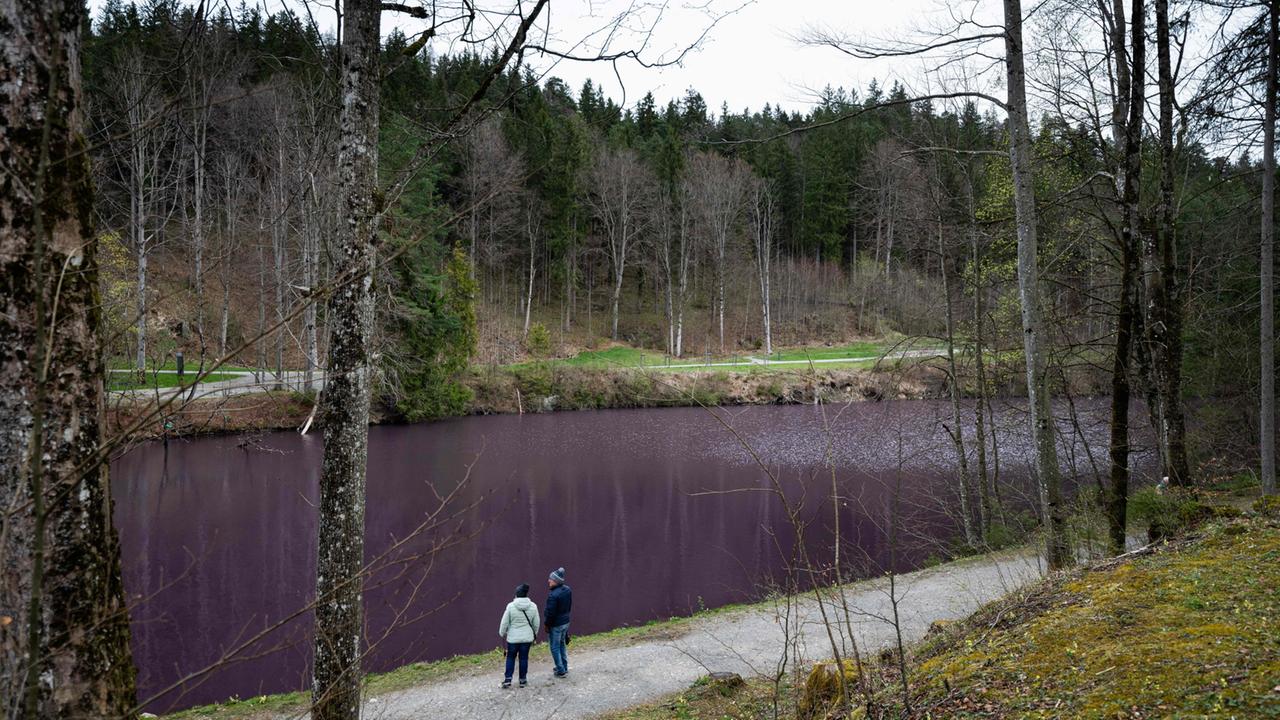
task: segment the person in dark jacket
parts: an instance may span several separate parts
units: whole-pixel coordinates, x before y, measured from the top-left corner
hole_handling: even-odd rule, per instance
[[[572,599],[571,589],[565,582],[565,569],[561,567],[552,572],[548,579],[549,592],[546,603],[544,617],[549,639],[550,652],[555,666],[554,675],[558,678],[566,677],[568,673],[567,646],[569,639],[569,628]]]

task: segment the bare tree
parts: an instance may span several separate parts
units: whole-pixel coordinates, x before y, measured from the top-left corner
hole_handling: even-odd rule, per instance
[[[93,188],[85,140],[79,62],[85,4],[74,0],[5,0],[0,3],[0,57],[0,166],[5,167],[6,191],[0,198],[0,238],[5,249],[0,269],[0,430],[5,450],[0,457],[0,607],[24,615],[13,628],[0,631],[0,714],[7,718],[88,717],[124,717],[134,704],[134,672],[129,645],[129,630],[107,467],[96,460],[102,441],[104,386],[99,321],[97,242],[92,224]]]
[[[616,340],[619,336],[619,303],[626,266],[647,226],[648,208],[652,200],[655,184],[651,172],[630,149],[604,149],[599,154],[591,171],[592,185],[588,201],[602,227],[611,273],[611,337]]]
[[[463,197],[467,214],[467,232],[469,243],[469,255],[474,269],[481,265],[495,265],[502,258],[503,250],[499,245],[500,236],[519,225],[518,216],[514,214],[512,200],[518,192],[523,174],[522,164],[502,135],[501,117],[495,114],[476,125],[462,141],[462,175]]]
[[[764,338],[764,349],[767,356],[772,355],[772,335],[770,295],[770,265],[774,249],[775,222],[774,191],[769,181],[753,178],[752,193],[753,236],[757,277],[759,282]]]
[[[111,127],[120,139],[112,148],[113,161],[119,171],[113,176],[120,178],[128,207],[126,236],[135,256],[137,289],[136,320],[136,369],[145,372],[147,355],[148,289],[148,265],[152,253],[164,238],[165,226],[176,210],[174,191],[181,167],[180,154],[173,152],[175,129],[170,113],[156,87],[156,79],[151,61],[136,46],[125,50],[110,79],[111,91],[117,103]]]
[[[749,168],[740,160],[727,158],[715,153],[701,152],[694,155],[689,164],[689,175],[692,184],[690,198],[696,213],[698,230],[709,247],[715,268],[715,308],[720,353],[725,352],[724,323],[726,299],[726,282],[729,245],[735,234],[746,198],[748,180],[751,176]]]
[[[192,282],[195,293],[196,314],[195,325],[200,338],[204,338],[205,304],[204,300],[206,247],[209,221],[207,209],[210,197],[209,186],[210,147],[209,132],[212,124],[214,103],[225,90],[225,84],[239,75],[228,42],[214,34],[201,4],[192,19],[190,52],[182,66],[187,116],[184,131],[185,145],[189,156],[190,184],[185,186],[189,199],[183,210],[189,213],[186,224],[192,248],[193,269]]]

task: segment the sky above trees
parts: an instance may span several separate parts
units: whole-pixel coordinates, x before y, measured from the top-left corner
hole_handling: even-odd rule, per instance
[[[725,104],[734,112],[762,107],[766,103],[802,112],[815,104],[823,87],[865,87],[873,80],[886,87],[896,79],[911,87],[919,84],[924,64],[917,60],[855,60],[830,49],[804,47],[797,38],[815,27],[842,34],[889,38],[947,23],[951,13],[939,0],[741,0],[679,0],[670,4],[659,22],[653,0],[576,0],[555,3],[550,12],[551,34],[549,46],[590,55],[610,40],[614,47],[633,46],[638,38],[648,36],[649,60],[671,60],[705,34],[705,38],[675,66],[647,68],[630,61],[609,64],[530,58],[530,64],[576,88],[590,78],[610,97],[627,107],[650,91],[660,104],[681,98],[689,87],[698,88],[713,111]],[[305,17],[307,9],[327,33],[334,27],[333,4],[302,0],[246,0],[271,14],[286,7]],[[386,12],[383,22],[384,35],[398,28],[407,34],[424,26],[424,22]],[[607,33],[617,15],[629,10],[635,15],[619,33]],[[96,18],[107,0],[90,0],[91,14]],[[439,45],[436,50],[453,56],[465,48]],[[215,0],[213,4],[238,8],[239,0]],[[978,2],[960,3],[966,13]]]

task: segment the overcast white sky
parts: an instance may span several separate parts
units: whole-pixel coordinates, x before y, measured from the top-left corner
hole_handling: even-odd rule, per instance
[[[598,47],[600,36],[591,33],[612,24],[610,20],[629,8],[641,8],[631,28],[657,27],[644,53],[649,60],[671,56],[694,41],[711,23],[703,7],[709,4],[721,18],[698,48],[678,66],[647,69],[625,60],[618,63],[621,84],[610,65],[561,61],[549,70],[576,90],[588,77],[601,83],[610,97],[622,102],[624,85],[628,107],[650,90],[660,103],[682,96],[690,86],[701,92],[713,112],[726,102],[731,110],[758,109],[768,102],[795,110],[811,106],[815,93],[827,85],[863,88],[873,79],[885,83],[897,77],[919,87],[921,62],[913,60],[895,63],[854,60],[831,49],[804,48],[793,38],[816,26],[842,33],[893,38],[947,20],[937,0],[552,0],[549,5],[550,45],[564,51],[589,35]],[[311,2],[312,15],[325,30],[333,29],[332,0],[323,0],[330,8]],[[408,32],[422,24],[395,13],[384,13],[384,32],[398,26]],[[248,0],[270,12],[287,5],[300,13],[304,0]],[[636,47],[641,35],[623,31],[612,39],[616,49]],[[667,6],[661,21],[652,24],[654,6]],[[457,51],[445,41],[432,44],[436,52]],[[239,6],[239,0],[213,0],[212,4]],[[89,0],[95,14],[106,0]],[[531,59],[532,66],[546,68],[550,61]],[[516,0],[495,0],[494,6]],[[419,0],[400,0],[413,5]]]

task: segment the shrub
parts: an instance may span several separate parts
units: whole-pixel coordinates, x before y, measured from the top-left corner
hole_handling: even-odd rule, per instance
[[[545,357],[550,354],[551,348],[551,337],[549,332],[543,323],[538,322],[533,324],[530,328],[525,340],[525,350],[535,357]]]
[[[1174,536],[1189,529],[1213,514],[1213,510],[1202,503],[1191,493],[1174,489],[1161,490],[1155,487],[1148,487],[1133,493],[1128,502],[1128,514],[1131,521],[1145,522],[1148,527],[1148,538],[1151,542]]]
[[[512,367],[517,381],[517,387],[524,396],[530,399],[544,397],[553,394],[553,377],[551,367],[544,363],[534,363]]]
[[[1253,504],[1253,510],[1264,517],[1275,518],[1280,518],[1280,496],[1274,495],[1259,497]]]
[[[798,717],[803,718],[825,718],[831,709],[841,698],[842,675],[845,690],[852,699],[859,676],[856,666],[852,660],[846,659],[842,661],[842,668],[838,670],[836,662],[820,662],[815,664],[806,679],[804,689],[800,698]]]

